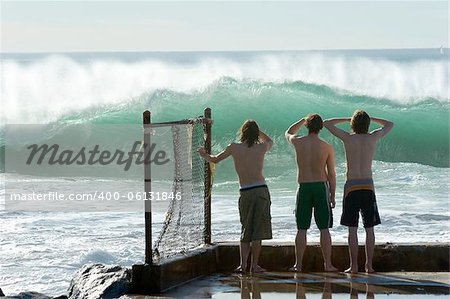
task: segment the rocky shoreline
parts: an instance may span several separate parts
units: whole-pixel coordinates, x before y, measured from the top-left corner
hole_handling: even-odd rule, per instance
[[[48,296],[37,292],[28,291],[20,293],[16,295],[5,296],[0,287],[0,297],[7,299],[89,299],[100,298],[107,299],[118,298],[128,293],[131,283],[131,270],[120,266],[108,266],[100,264],[87,264],[77,271],[72,280],[68,289],[67,294],[55,297]]]

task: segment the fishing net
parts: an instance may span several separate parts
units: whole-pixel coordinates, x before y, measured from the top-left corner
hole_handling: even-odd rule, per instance
[[[168,131],[172,135],[173,145],[173,153],[174,175],[171,195],[163,224],[158,236],[155,240],[153,247],[153,259],[156,261],[176,255],[181,254],[204,244],[204,232],[205,228],[204,217],[204,206],[205,180],[206,170],[204,161],[197,152],[198,147],[204,146],[205,137],[204,124],[203,118],[191,119],[188,124],[166,124],[171,127]]]

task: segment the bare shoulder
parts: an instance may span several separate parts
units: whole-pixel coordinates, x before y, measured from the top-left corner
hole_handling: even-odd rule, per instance
[[[258,149],[259,150],[266,151],[269,149],[267,148],[271,146],[271,143],[258,143],[256,144],[252,145]]]
[[[331,146],[328,142],[321,138],[319,138],[320,141],[322,145],[331,147]]]
[[[367,134],[366,135],[369,142],[376,142],[381,138],[383,137],[381,133],[380,135],[380,131],[376,130],[371,132],[370,132]]]
[[[352,144],[371,143],[376,143],[379,138],[380,137],[376,134],[374,134],[371,132],[364,134],[358,134],[352,133],[346,142],[343,143]]]
[[[361,134],[351,133],[350,133],[346,139],[347,140],[343,140],[344,143],[348,142],[349,143],[353,141],[355,141],[360,138]],[[365,135],[367,135],[366,133]]]
[[[321,144],[326,151],[330,153],[331,152],[333,152],[333,148],[331,144],[330,144],[326,141],[322,139],[320,139]]]
[[[235,143],[230,143],[226,148],[226,150],[231,151],[232,151],[239,145]]]
[[[292,138],[291,142],[294,147],[297,148],[301,147],[304,144],[305,136],[294,136],[296,137]]]
[[[305,141],[307,136],[295,136],[292,141],[294,144],[294,142],[296,143],[300,143],[304,141]]]

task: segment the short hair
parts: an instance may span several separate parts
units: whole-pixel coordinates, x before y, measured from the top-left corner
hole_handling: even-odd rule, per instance
[[[365,111],[361,110],[356,110],[353,114],[350,122],[351,128],[355,134],[367,134],[369,129],[370,123],[370,117]]]
[[[323,127],[323,121],[320,115],[318,114],[309,114],[306,119],[306,121],[305,125],[308,130],[309,133],[313,133],[318,134],[319,132]]]
[[[246,120],[241,127],[239,131],[240,135],[240,141],[243,143],[247,143],[248,147],[252,147],[255,143],[259,143],[259,134],[260,132],[258,124],[253,120]]]

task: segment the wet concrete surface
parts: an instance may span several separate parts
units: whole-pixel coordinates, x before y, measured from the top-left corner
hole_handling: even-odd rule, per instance
[[[280,272],[267,272],[253,275],[228,273],[217,274],[197,279],[159,295],[151,296],[129,295],[120,298],[125,299],[186,298],[245,298],[252,299],[315,298],[352,298],[376,298],[380,299],[387,298],[391,299],[402,298],[439,298],[450,297],[450,272],[391,272],[368,274],[361,273],[352,275],[341,273],[302,273]]]

